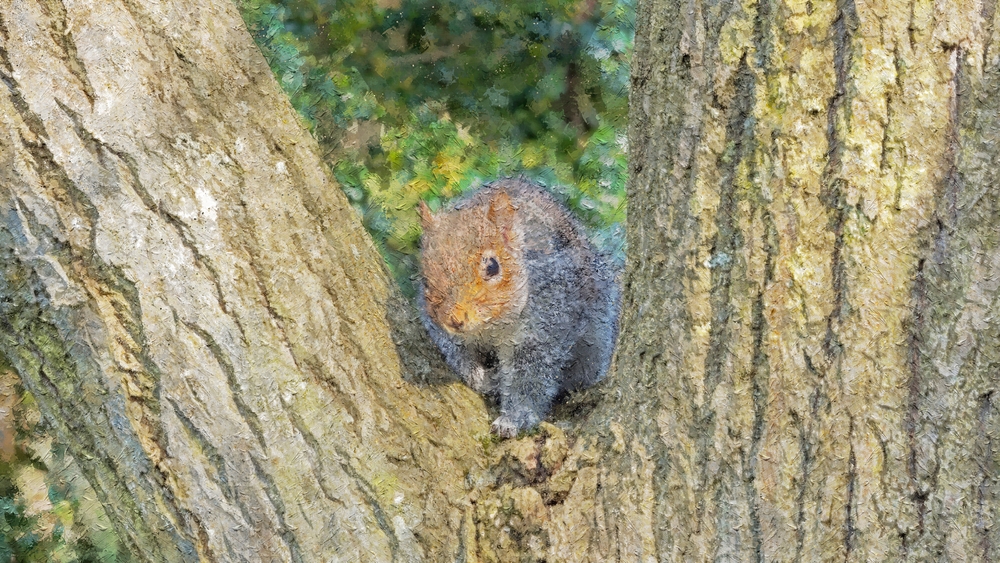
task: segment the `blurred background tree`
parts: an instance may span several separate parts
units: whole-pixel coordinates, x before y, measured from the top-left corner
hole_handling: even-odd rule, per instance
[[[442,201],[499,176],[524,175],[550,187],[592,228],[597,244],[620,255],[626,171],[625,131],[629,76],[628,54],[632,46],[634,0],[556,0],[507,2],[452,0],[294,0],[286,2],[247,0],[241,4],[245,21],[290,99],[325,150],[331,169],[381,248],[391,271],[409,295],[419,229],[414,206],[424,199],[435,209]]]

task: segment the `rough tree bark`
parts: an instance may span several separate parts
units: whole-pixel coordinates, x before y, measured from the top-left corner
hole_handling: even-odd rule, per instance
[[[386,316],[402,309],[369,237],[322,165],[315,143],[304,131],[230,1],[0,1],[0,345],[63,442],[67,444],[117,523],[119,534],[138,556],[157,561],[438,561],[460,552],[470,515],[465,478],[483,463],[480,437],[489,431],[480,399],[456,383],[406,384]],[[396,323],[401,345],[430,350],[403,314]],[[431,372],[427,361],[411,352],[409,375]]]
[[[641,1],[633,68],[628,296],[617,365],[612,423],[625,428],[632,452],[602,467],[607,479],[636,467],[650,478],[624,480],[603,489],[598,498],[625,499],[615,520],[621,560],[860,561],[1000,561],[1000,417],[996,394],[1000,380],[1000,200],[996,169],[1000,74],[995,2],[683,2]]]
[[[123,537],[148,560],[551,561],[1000,560],[1000,416],[996,395],[1000,373],[1000,196],[995,169],[1000,103],[995,4],[640,1],[632,94],[629,254],[621,338],[614,372],[605,383],[562,408],[538,435],[496,444],[483,439],[489,417],[474,394],[447,379],[389,285],[372,245],[335,189],[231,7],[223,2],[0,2],[0,124],[0,345],[104,500]]]

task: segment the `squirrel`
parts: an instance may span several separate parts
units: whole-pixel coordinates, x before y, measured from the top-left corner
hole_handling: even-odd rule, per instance
[[[507,439],[534,427],[544,418],[558,394],[583,389],[601,380],[608,370],[615,344],[621,292],[610,264],[590,242],[580,224],[569,211],[542,187],[522,179],[504,179],[493,182],[434,215],[424,201],[418,206],[422,225],[420,270],[417,297],[421,321],[451,367],[470,388],[499,401],[501,415],[491,424],[491,431]]]

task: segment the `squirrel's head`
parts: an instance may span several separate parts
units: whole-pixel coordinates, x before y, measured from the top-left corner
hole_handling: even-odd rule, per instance
[[[423,230],[421,241],[421,268],[424,280],[424,294],[428,314],[434,322],[452,334],[473,335],[487,328],[517,317],[525,305],[527,294],[526,273],[522,269],[520,234],[515,226],[517,209],[507,193],[501,190],[492,194],[488,201],[464,206],[434,215],[422,201],[419,208]]]

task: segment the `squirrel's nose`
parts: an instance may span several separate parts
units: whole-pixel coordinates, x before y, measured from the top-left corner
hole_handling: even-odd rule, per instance
[[[461,330],[464,325],[468,322],[468,311],[459,311],[457,310],[452,312],[447,321],[448,325],[454,330]]]

